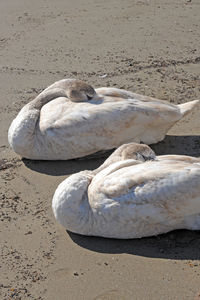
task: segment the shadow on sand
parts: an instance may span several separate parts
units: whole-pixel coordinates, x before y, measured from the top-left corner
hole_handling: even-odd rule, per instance
[[[169,233],[160,235],[155,237],[150,237],[138,239],[121,240],[117,239],[109,239],[105,238],[84,236],[80,235],[67,231],[71,239],[77,244],[82,247],[95,252],[101,253],[116,254],[125,253],[134,255],[154,258],[173,259],[182,260],[186,259],[193,260],[200,260],[200,231],[177,230]]]
[[[104,162],[105,158],[106,157],[99,157],[95,158],[91,158],[77,159],[65,161],[64,160],[50,161],[38,160],[34,160],[22,159],[23,163],[29,168],[37,172],[47,174],[53,176],[71,175],[80,171],[87,170],[93,170],[97,168]]]
[[[104,161],[112,152],[110,149],[109,151],[97,153],[84,158],[65,161],[55,161],[33,160],[23,159],[24,164],[29,168],[34,171],[54,176],[68,175],[84,170],[91,170],[95,169],[101,165]],[[163,141],[157,144],[151,145],[152,149],[156,152],[157,155],[174,154],[178,154],[194,156],[200,156],[200,136],[173,136],[167,135]]]
[[[156,144],[152,145],[151,146],[151,147],[155,152],[158,155],[174,154],[181,155],[186,155],[191,156],[200,157],[200,137],[199,135],[187,136],[181,136],[167,135],[164,140]]]

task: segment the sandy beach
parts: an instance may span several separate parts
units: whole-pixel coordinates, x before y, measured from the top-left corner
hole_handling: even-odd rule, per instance
[[[0,267],[0,299],[5,300],[11,299],[20,300],[28,299],[41,300],[169,300],[200,300],[200,232],[182,230],[155,237],[129,240],[116,240],[81,236],[68,232],[56,223],[51,208],[51,203],[54,192],[59,183],[71,174],[87,169],[93,169],[99,166],[106,158],[63,161],[34,161],[22,159],[10,149],[7,139],[7,132],[10,124],[21,108],[46,87],[55,81],[65,78],[78,78],[88,82],[95,87],[106,86],[113,86],[177,103],[182,103],[200,98],[200,0],[167,0],[120,0],[72,0],[39,0],[35,1],[15,0],[0,0],[0,88],[1,92],[0,105],[0,238],[1,244]],[[151,147],[159,154],[183,154],[200,156],[200,107],[174,126],[170,131],[164,141]]]

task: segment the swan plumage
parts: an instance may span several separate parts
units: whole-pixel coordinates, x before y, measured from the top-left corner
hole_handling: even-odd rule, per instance
[[[83,171],[72,175],[65,180],[60,184],[55,192],[52,203],[53,212],[57,221],[67,229],[73,232],[86,235],[125,239],[130,238],[139,238],[164,233],[176,229],[190,229],[195,230],[200,229],[200,158],[178,155],[170,155],[156,156],[154,152],[147,145],[132,143],[120,146],[98,169],[92,171]]]
[[[103,150],[113,149],[127,142],[142,142],[146,144],[151,144],[162,140],[171,126],[189,112],[200,102],[196,100],[180,105],[174,105],[164,101],[115,88],[99,88],[95,89],[86,83],[82,81],[74,79],[63,79],[51,85],[42,92],[33,100],[24,106],[12,123],[9,129],[8,136],[9,143],[15,152],[23,157],[31,159],[56,160],[66,160],[85,156]]]

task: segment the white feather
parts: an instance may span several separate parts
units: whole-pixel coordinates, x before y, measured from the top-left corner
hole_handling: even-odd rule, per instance
[[[76,83],[76,80],[70,79],[63,79],[50,86],[24,107],[13,121],[9,129],[8,138],[10,145],[14,151],[23,157],[31,159],[62,160],[71,159],[88,155],[101,150],[105,150],[115,148],[125,143],[133,141],[149,144],[155,143],[162,140],[171,126],[189,112],[197,105],[198,100],[182,105],[173,105],[165,101],[158,100],[153,98],[114,88],[102,88],[96,89],[96,92],[91,100],[84,100],[84,94],[81,88],[89,86],[83,82],[80,89],[77,83],[77,89],[80,93],[80,101],[74,97],[72,102],[69,97],[70,85]]]
[[[138,162],[135,159],[115,160],[113,155],[108,165],[104,164],[105,168],[100,168],[93,172],[89,171],[84,171],[73,175],[66,179],[57,189],[53,198],[52,206],[57,221],[71,231],[81,234],[125,239],[143,237],[167,232],[176,229],[200,229],[200,159],[185,156],[173,155],[159,156],[152,161]]]

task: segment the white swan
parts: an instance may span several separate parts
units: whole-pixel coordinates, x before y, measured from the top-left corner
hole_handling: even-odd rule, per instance
[[[155,153],[146,145],[142,145],[131,143],[120,147],[108,158],[102,166],[94,171],[82,171],[69,177],[60,184],[55,192],[53,199],[52,206],[55,217],[59,223],[69,230],[76,233],[86,235],[125,239],[132,238],[137,238],[165,233],[175,229],[185,229],[200,230],[200,158],[178,155],[173,155],[155,156]]]
[[[9,129],[8,138],[10,145],[14,151],[23,157],[31,159],[62,160],[71,159],[88,155],[101,150],[105,150],[115,148],[125,143],[134,141],[149,144],[155,143],[162,140],[171,126],[194,108],[199,101],[197,100],[179,105],[174,105],[164,101],[122,90],[114,88],[99,88],[95,90],[87,84],[79,80],[71,79],[64,79],[55,83],[46,89],[41,93],[32,101],[24,106],[12,123]]]

